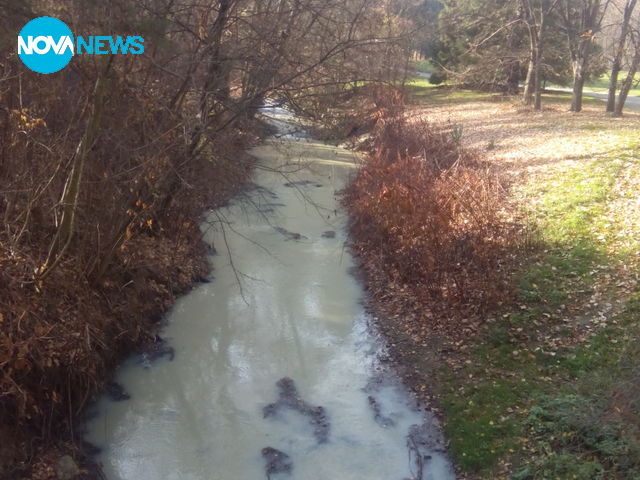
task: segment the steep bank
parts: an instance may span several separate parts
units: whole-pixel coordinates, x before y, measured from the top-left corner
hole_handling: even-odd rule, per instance
[[[12,257],[9,250],[3,248],[0,257],[0,282],[3,291],[0,336],[2,373],[0,380],[3,394],[0,400],[0,478],[54,479],[60,458],[69,454],[89,472],[92,465],[83,463],[83,446],[77,433],[77,419],[82,410],[104,386],[115,366],[128,354],[136,349],[157,350],[161,344],[156,334],[158,322],[177,296],[208,276],[209,268],[207,257],[210,247],[204,243],[199,225],[202,212],[225,204],[246,183],[254,161],[245,151],[267,133],[266,126],[254,121],[228,137],[227,154],[233,162],[206,161],[199,163],[201,182],[191,181],[189,191],[179,194],[161,215],[155,215],[145,231],[130,232],[114,254],[113,265],[98,283],[91,282],[79,257],[74,256],[73,250],[45,281],[38,285],[21,283],[25,259]]]

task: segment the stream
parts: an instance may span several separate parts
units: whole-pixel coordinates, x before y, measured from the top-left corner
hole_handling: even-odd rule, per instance
[[[454,478],[436,419],[419,409],[387,364],[383,343],[370,324],[362,304],[362,287],[350,272],[354,263],[346,247],[345,216],[339,207],[339,192],[355,169],[352,152],[312,140],[296,132],[290,116],[283,108],[269,108],[269,115],[280,133],[252,151],[259,163],[252,185],[226,208],[210,212],[203,225],[206,239],[218,252],[210,258],[213,268],[211,282],[201,284],[179,299],[168,314],[162,333],[172,353],[152,361],[147,355],[135,355],[122,364],[114,378],[124,391],[119,401],[105,394],[94,406],[95,415],[87,422],[85,439],[101,449],[97,457],[108,480],[247,480],[270,479],[315,480],[448,480]]]

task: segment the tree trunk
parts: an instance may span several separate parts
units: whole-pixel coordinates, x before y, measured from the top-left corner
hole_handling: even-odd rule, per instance
[[[60,203],[62,210],[60,223],[51,243],[46,260],[37,271],[38,279],[43,280],[58,263],[71,242],[75,232],[76,215],[84,167],[88,155],[100,127],[106,89],[107,75],[113,59],[113,54],[105,58],[105,66],[99,74],[94,87],[92,104],[84,133],[76,149],[73,160],[72,168],[66,181]]]
[[[593,48],[592,44],[595,35],[600,29],[602,21],[610,2],[606,1],[603,6],[602,0],[584,0],[580,2],[574,2],[570,0],[564,0],[562,14],[570,50],[573,68],[573,81],[571,111],[579,113],[582,109],[582,99],[585,77]]]
[[[506,74],[506,94],[515,95],[519,92],[520,70],[520,62],[516,59],[515,59],[509,63]],[[516,25],[510,29],[508,40],[510,49],[512,52],[516,51],[522,39],[522,30]],[[519,3],[516,8],[515,20],[522,20],[524,15],[522,5]]]
[[[520,64],[517,60],[510,65],[507,75],[506,93],[510,95],[515,95],[519,92],[520,70]]]
[[[535,64],[534,73],[534,90],[535,92],[534,109],[540,112],[541,108],[541,90],[542,92],[541,83],[541,71],[542,43],[542,39],[539,39],[537,43],[538,45],[536,55],[537,60]]]
[[[621,26],[621,30],[612,64],[607,101],[606,112],[614,112],[616,100],[616,93],[618,78],[621,68],[622,60],[624,53],[624,49],[629,30],[630,19],[637,2],[637,0],[627,0],[625,7]]]
[[[535,57],[536,59],[534,73],[535,100],[534,105],[534,110],[541,111],[541,93],[542,89],[541,84],[542,84],[541,77],[541,67],[543,55],[544,42],[544,38],[546,27],[547,12],[543,9],[541,13],[540,25],[539,25],[536,36],[536,53]]]
[[[535,87],[534,83],[535,81],[535,67],[536,63],[535,54],[535,48],[532,48],[530,55],[530,58],[528,66],[523,95],[523,103],[526,105],[530,105],[533,101],[533,95]]]
[[[627,76],[624,81],[620,90],[613,114],[614,117],[621,117],[624,106],[630,90],[633,84],[636,72],[640,66],[640,49],[636,49],[636,52],[633,59]]]
[[[570,110],[573,112],[580,112],[582,109],[582,103],[583,91],[585,79],[585,74],[586,58],[580,58],[575,62],[574,69],[574,79],[572,91],[572,101]]]
[[[616,93],[618,80],[618,76],[621,69],[621,65],[620,59],[616,58],[613,62],[610,77],[606,109],[607,112],[613,112],[615,108],[616,97]]]

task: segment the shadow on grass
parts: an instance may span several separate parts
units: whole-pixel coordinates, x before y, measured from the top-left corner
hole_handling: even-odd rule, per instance
[[[445,387],[443,403],[451,452],[456,462],[463,470],[479,473],[484,478],[495,478],[503,460],[513,465],[513,478],[537,480],[552,478],[572,479],[640,478],[640,421],[640,367],[640,301],[637,296],[630,300],[625,311],[610,319],[607,326],[583,343],[572,341],[582,308],[599,279],[597,271],[606,271],[615,261],[608,250],[609,227],[603,219],[611,194],[611,188],[621,172],[620,164],[605,158],[570,169],[540,190],[541,201],[530,214],[536,230],[534,255],[529,256],[516,276],[518,301],[511,310],[488,321],[486,330],[474,342],[468,363],[445,374],[442,383]]]

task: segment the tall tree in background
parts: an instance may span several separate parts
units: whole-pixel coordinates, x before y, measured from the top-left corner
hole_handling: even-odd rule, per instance
[[[618,77],[622,67],[622,62],[630,30],[631,19],[634,11],[637,4],[637,0],[626,0],[621,12],[622,16],[619,28],[619,37],[614,47],[614,54],[611,68],[607,101],[606,112],[614,112],[616,103],[616,92],[618,84]],[[614,1],[613,8],[620,8]]]
[[[421,57],[432,57],[434,44],[437,38],[437,25],[439,13],[443,8],[443,4],[437,0],[420,0],[410,5],[407,11],[407,18],[411,19],[415,26],[415,32],[413,36],[413,43],[415,50],[419,53]]]
[[[434,46],[434,62],[451,77],[465,84],[485,89],[499,89],[505,91],[515,91],[520,78],[520,65],[527,57],[524,41],[525,35],[520,2],[509,0],[444,0],[438,23],[439,37]]]
[[[630,35],[633,47],[633,55],[629,69],[620,89],[613,113],[613,117],[621,117],[627,97],[635,79],[635,76],[640,67],[640,31],[637,27],[632,30]]]
[[[541,110],[541,105],[542,73],[541,68],[543,63],[543,59],[546,33],[550,22],[550,17],[560,0],[521,0],[522,8],[530,42],[530,56],[523,97],[523,102],[530,105],[533,101],[535,110]]]
[[[604,16],[611,0],[562,0],[562,6],[561,10],[564,30],[567,37],[570,52],[573,71],[573,78],[571,111],[578,112],[582,110],[583,91],[588,72],[589,64],[593,54],[597,49],[594,40],[596,33],[600,31],[601,26]]]

